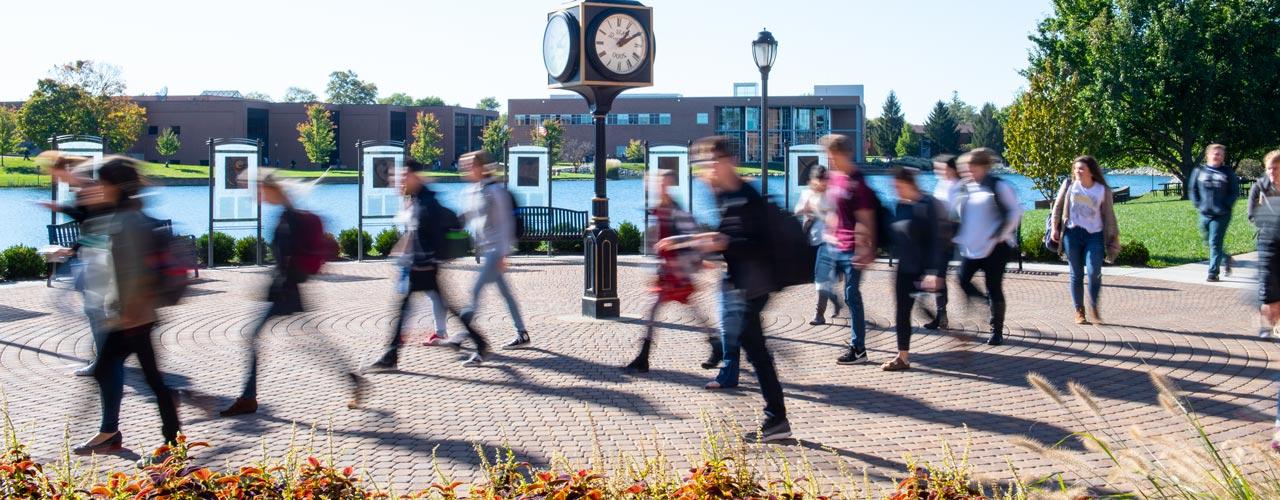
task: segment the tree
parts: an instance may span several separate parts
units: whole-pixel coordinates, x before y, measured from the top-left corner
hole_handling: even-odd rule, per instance
[[[19,127],[18,112],[13,108],[5,106],[0,106],[0,166],[4,166],[4,155],[13,154],[17,148],[21,138],[21,131]]]
[[[895,150],[898,157],[909,157],[919,155],[920,147],[919,137],[914,133],[910,124],[904,123],[900,130],[899,136],[895,145]]]
[[[967,103],[960,99],[958,95],[958,91],[953,91],[951,99],[947,105],[947,109],[957,124],[974,124],[979,115],[978,111],[974,106]]]
[[[1079,99],[1080,81],[1075,75],[1064,75],[1047,60],[1045,66],[1031,77],[1029,90],[1020,96],[1011,107],[1006,132],[1006,161],[1013,170],[1031,179],[1036,189],[1047,199],[1052,199],[1062,180],[1069,174],[1074,158],[1086,152],[1089,144],[1095,140],[1087,114]]]
[[[409,148],[410,156],[423,165],[433,165],[443,155],[443,150],[439,145],[442,139],[442,135],[439,123],[434,114],[419,111],[416,115],[415,123],[412,130],[413,140]]]
[[[999,118],[999,111],[994,104],[987,102],[982,108],[973,124],[972,147],[987,147],[993,149],[1002,154],[1004,150],[1004,130]]]
[[[144,131],[147,124],[146,109],[126,97],[111,97],[94,99],[101,102],[105,115],[99,122],[98,130],[108,151],[121,153],[127,151],[133,146]]]
[[[421,107],[442,107],[446,105],[443,99],[435,96],[427,96],[416,100],[413,105]]]
[[[924,135],[933,143],[933,153],[937,154],[948,153],[956,154],[959,150],[959,134],[957,130],[957,122],[948,110],[947,105],[942,101],[938,101],[935,106],[924,126]]]
[[[375,104],[378,92],[377,85],[359,80],[358,75],[352,70],[336,71],[330,73],[326,90],[329,104]]]
[[[1245,0],[1187,0],[1174,2],[1150,0],[1094,0],[1086,2],[1056,2],[1053,15],[1039,22],[1028,77],[1039,71],[1047,61],[1080,77],[1080,99],[1089,118],[1107,132],[1087,150],[1112,165],[1157,165],[1183,181],[1200,161],[1204,146],[1213,142],[1226,144],[1232,162],[1270,148],[1280,132],[1280,87],[1274,84],[1280,77],[1280,3]]]
[[[550,158],[560,158],[560,154],[564,140],[564,132],[563,127],[558,120],[551,119],[547,119],[542,122],[541,126],[531,131],[531,138],[535,145],[547,148]]]
[[[169,167],[171,157],[177,153],[181,146],[180,138],[170,129],[165,129],[156,139],[156,152],[165,158],[165,168]]]
[[[45,148],[52,147],[48,140],[53,136],[63,134],[85,134],[94,132],[94,120],[89,110],[81,105],[89,96],[80,88],[60,83],[52,79],[40,79],[36,88],[19,110],[18,122],[26,140]]]
[[[254,91],[244,94],[245,99],[257,100],[270,102],[274,102],[271,96],[265,93],[261,92]]]
[[[643,161],[645,153],[644,143],[636,138],[629,141],[629,142],[624,155],[629,162],[638,163]]]
[[[289,87],[286,91],[283,98],[283,102],[292,103],[303,103],[318,102],[317,96],[309,90],[298,87]]]
[[[316,103],[306,106],[307,120],[298,124],[297,129],[299,136],[298,140],[303,146],[308,159],[314,164],[327,164],[336,149],[335,128],[331,118],[331,114],[323,104]]]
[[[110,64],[96,62],[91,60],[78,60],[56,66],[51,71],[53,78],[60,83],[81,89],[91,96],[99,97],[124,95],[126,89],[126,85],[121,76],[121,69]]]
[[[881,115],[873,136],[873,141],[877,149],[882,155],[892,158],[896,151],[896,147],[905,119],[895,92],[891,90],[882,108]]]
[[[561,149],[560,161],[581,165],[587,156],[591,154],[594,150],[594,143],[586,141],[574,139],[567,139]]]
[[[485,97],[480,100],[476,107],[479,109],[482,109],[490,111],[495,111],[501,109],[501,104],[495,97],[489,96],[490,97]]]
[[[377,99],[378,104],[402,106],[410,106],[414,105],[414,100],[410,95],[401,92],[397,92],[385,97]]]
[[[482,149],[487,152],[498,162],[506,162],[506,147],[510,137],[510,130],[507,124],[506,116],[501,116],[499,120],[492,121],[487,124],[482,133]]]

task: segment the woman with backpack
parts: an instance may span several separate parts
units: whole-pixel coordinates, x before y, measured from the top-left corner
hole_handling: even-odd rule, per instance
[[[898,263],[895,274],[895,328],[897,339],[898,354],[894,359],[881,365],[884,371],[900,371],[909,369],[909,351],[912,332],[911,317],[916,294],[921,291],[934,291],[945,274],[946,262],[942,252],[943,245],[939,235],[939,217],[944,211],[938,202],[931,196],[921,191],[916,180],[916,170],[912,168],[896,167],[893,172],[894,183],[898,199],[889,229],[892,241],[892,254]]]
[[[626,372],[645,373],[649,371],[649,357],[654,336],[657,313],[662,305],[671,301],[686,305],[694,315],[698,324],[709,325],[695,306],[691,305],[689,299],[696,290],[693,279],[702,264],[702,254],[691,245],[681,246],[665,246],[660,250],[655,249],[660,260],[651,290],[655,297],[646,320],[645,333],[640,351],[634,360],[625,367]],[[692,235],[698,232],[698,227],[691,214],[681,209],[670,195],[669,191],[675,184],[676,178],[674,172],[665,169],[655,180],[657,184],[658,203],[650,209],[654,222],[654,232],[660,241]],[[718,336],[708,336],[711,352],[710,357],[701,366],[705,369],[718,368],[723,356],[723,347]]]
[[[143,183],[134,160],[121,157],[106,158],[98,171],[98,183],[82,187],[78,195],[83,205],[95,213],[90,224],[97,226],[96,233],[102,237],[93,242],[86,242],[79,251],[85,262],[85,299],[96,301],[103,315],[100,325],[106,333],[93,374],[98,383],[102,407],[102,419],[98,434],[72,450],[79,456],[122,450],[123,438],[119,428],[120,408],[124,391],[124,362],[131,355],[136,355],[146,382],[154,394],[162,422],[162,433],[166,444],[175,444],[180,427],[174,392],[167,387],[158,365],[151,335],[157,321],[155,292],[159,278],[149,259],[157,250],[154,221],[142,214],[140,193]]]
[[[1114,262],[1121,248],[1117,223],[1113,207],[1113,194],[1095,158],[1085,155],[1075,159],[1071,176],[1064,180],[1053,203],[1051,213],[1051,238],[1066,255],[1070,270],[1070,290],[1077,324],[1102,323],[1098,305],[1101,286],[1101,268],[1103,261]],[[1089,318],[1084,303],[1084,278],[1088,274]]]
[[[986,297],[990,310],[991,335],[986,341],[986,345],[997,346],[1002,345],[1006,304],[1003,289],[1003,278],[1006,266],[1018,245],[1015,235],[1022,212],[1015,189],[990,171],[1000,159],[993,149],[983,147],[966,153],[956,160],[960,168],[969,172],[972,182],[966,184],[955,203],[961,225],[954,239],[962,259],[959,275],[960,286],[968,299]],[[985,294],[974,286],[973,279],[979,271],[983,272],[986,289]]]
[[[830,213],[830,205],[826,196],[828,173],[826,167],[815,165],[810,171],[809,189],[802,193],[794,211],[797,216],[801,217],[812,248],[814,267],[814,282],[818,297],[814,317],[808,324],[815,326],[826,324],[825,314],[828,301],[833,305],[833,317],[839,315],[841,306],[833,291],[833,285],[835,281],[834,270],[830,259],[825,255],[826,245],[824,240],[825,222]]]

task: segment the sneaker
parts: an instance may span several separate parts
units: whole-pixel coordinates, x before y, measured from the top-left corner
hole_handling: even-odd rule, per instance
[[[758,441],[767,443],[785,440],[792,436],[792,432],[788,421],[784,419],[772,424],[766,423],[759,432],[755,432],[749,433],[746,437],[748,441]]]
[[[1259,330],[1259,339],[1271,339],[1273,336],[1273,329],[1269,327],[1261,327]]]
[[[483,357],[478,353],[473,353],[469,358],[462,363],[462,367],[476,367],[480,366],[483,362]]]
[[[826,325],[826,319],[819,315],[814,317],[808,324],[812,326]]]
[[[1003,345],[1003,336],[1002,331],[996,331],[986,340],[985,344],[989,346],[999,346]]]
[[[236,399],[234,403],[226,409],[219,412],[220,417],[229,417],[256,413],[258,406],[255,398],[246,398],[242,397]]]
[[[1211,275],[1206,278],[1206,282],[1219,282],[1220,280],[1218,276]]]
[[[446,337],[439,334],[439,333],[432,331],[422,343],[423,346],[436,346],[440,345],[446,341]]]
[[[842,365],[851,365],[865,363],[869,361],[867,354],[865,350],[857,350],[851,347],[845,354],[838,358],[837,364]]]
[[[95,367],[95,363],[90,363],[74,371],[74,375],[80,377],[88,377],[94,375]]]
[[[946,315],[943,313],[938,315],[931,321],[923,325],[923,328],[927,330],[936,331],[941,329],[944,330],[948,329],[949,323]]]
[[[502,349],[523,349],[532,347],[531,340],[527,332],[518,332],[516,337],[510,342],[504,345]]]
[[[464,343],[468,338],[467,334],[458,333],[436,344],[444,346],[451,347],[455,349],[460,349]]]
[[[368,365],[361,371],[364,373],[377,373],[392,372],[397,370],[398,361],[384,357],[384,358]]]

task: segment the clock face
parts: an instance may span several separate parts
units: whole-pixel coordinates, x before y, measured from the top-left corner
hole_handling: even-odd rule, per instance
[[[578,31],[574,22],[563,13],[557,13],[550,18],[544,32],[543,49],[544,64],[549,75],[555,80],[563,81],[570,76],[575,66],[578,52],[577,48]]]
[[[616,13],[608,16],[596,25],[592,38],[590,50],[595,60],[607,71],[623,76],[631,74],[639,70],[647,59],[649,47],[649,37],[643,25],[630,14]]]

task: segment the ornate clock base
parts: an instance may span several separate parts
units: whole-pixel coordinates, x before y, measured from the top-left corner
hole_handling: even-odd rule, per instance
[[[608,319],[620,317],[620,304],[617,294],[617,233],[607,226],[607,220],[588,227],[584,241],[584,294],[582,300],[582,315],[598,319]]]

